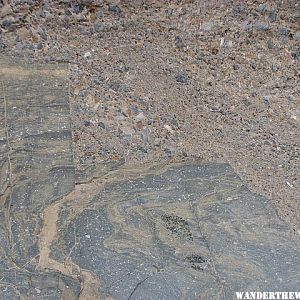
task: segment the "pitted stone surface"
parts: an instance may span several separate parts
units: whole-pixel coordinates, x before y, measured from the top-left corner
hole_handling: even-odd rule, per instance
[[[250,192],[228,164],[205,163],[201,161],[185,162],[179,164],[141,165],[133,167],[124,166],[121,162],[91,165],[76,174],[73,165],[71,143],[71,129],[69,119],[67,64],[27,64],[1,57],[0,62],[1,95],[0,110],[0,185],[1,196],[0,207],[0,299],[225,299],[235,299],[235,291],[297,291],[300,285],[300,261],[299,238],[289,232],[289,228],[278,216],[273,205],[264,197]]]

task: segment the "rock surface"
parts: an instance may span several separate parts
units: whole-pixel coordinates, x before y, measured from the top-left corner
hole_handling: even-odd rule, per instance
[[[4,0],[0,10],[0,51],[12,56],[41,62],[66,61],[70,62],[70,96],[74,159],[77,169],[87,164],[115,160],[124,161],[128,165],[145,162],[202,158],[208,161],[228,162],[253,191],[263,194],[274,202],[279,213],[296,232],[300,233],[300,185],[299,174],[300,164],[299,145],[300,137],[299,108],[300,92],[299,88],[300,10],[299,0],[261,2],[256,0],[238,1],[183,0],[173,1],[146,0],[116,1],[106,0],[48,1]],[[141,113],[145,116],[142,120],[135,118]]]
[[[0,62],[1,98],[0,107],[0,160],[1,164],[0,239],[0,299],[219,299],[234,299],[236,291],[296,291],[300,284],[300,252],[299,239],[278,216],[273,204],[263,196],[251,192],[228,164],[220,163],[207,163],[197,160],[181,163],[141,164],[130,168],[119,161],[91,165],[75,172],[71,143],[71,135],[68,96],[68,66],[64,64],[32,64],[1,57]],[[114,13],[119,13],[119,9],[113,8]]]
[[[80,289],[79,281],[57,271],[44,272],[39,266],[40,255],[39,236],[43,222],[42,215],[45,208],[67,194],[73,189],[75,182],[75,172],[71,147],[71,137],[68,95],[68,70],[67,65],[57,64],[47,65],[29,64],[1,57],[0,62],[1,97],[0,107],[1,127],[0,137],[1,185],[0,231],[1,247],[0,252],[1,286],[0,299],[16,299],[24,297],[36,299],[45,299],[51,297],[55,299],[66,298],[71,295],[74,299],[79,295]]]

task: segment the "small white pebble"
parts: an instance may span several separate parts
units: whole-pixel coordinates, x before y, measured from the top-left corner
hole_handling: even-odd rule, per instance
[[[168,124],[164,125],[164,128],[168,130],[166,131],[170,131],[168,132],[173,133],[174,132],[170,125],[166,125]]]
[[[89,51],[84,54],[84,58],[90,58],[91,57],[91,53]]]
[[[289,183],[291,182],[286,182],[287,185],[292,188],[294,187],[293,184]]]

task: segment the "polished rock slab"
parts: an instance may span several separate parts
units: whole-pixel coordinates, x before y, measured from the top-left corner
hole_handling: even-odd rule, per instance
[[[87,166],[80,171],[75,172],[72,155],[68,97],[68,66],[64,64],[33,64],[1,57],[0,62],[1,95],[0,100],[0,196],[0,299],[235,299],[236,291],[297,291],[300,285],[300,256],[299,237],[291,233],[288,227],[278,216],[272,203],[262,196],[251,192],[228,164],[207,163],[200,161],[176,163],[163,163],[154,165],[126,166],[120,161]]]

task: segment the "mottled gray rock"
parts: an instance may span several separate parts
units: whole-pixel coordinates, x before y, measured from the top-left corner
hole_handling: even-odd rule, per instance
[[[109,11],[117,14],[121,14],[122,11],[118,5],[111,3],[110,3],[108,7],[108,9]]]
[[[182,49],[186,46],[185,45],[181,37],[177,36],[175,38],[175,44],[177,48]]]
[[[280,27],[277,31],[279,36],[286,37],[289,35],[290,31],[289,29],[284,27]]]
[[[176,82],[184,84],[187,84],[188,83],[188,79],[186,75],[182,73],[177,73],[179,74],[176,74],[175,78]]]
[[[264,13],[266,9],[266,4],[259,4],[258,6],[258,10],[260,13]]]
[[[258,31],[266,31],[270,29],[269,24],[264,22],[256,22],[253,27]]]
[[[300,31],[297,31],[294,35],[294,40],[299,41],[300,41]]]
[[[272,10],[269,14],[269,16],[268,16],[271,22],[275,22],[277,19],[277,12],[274,10]]]

